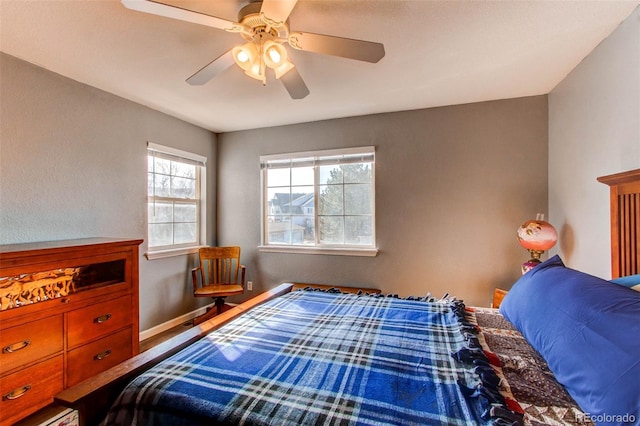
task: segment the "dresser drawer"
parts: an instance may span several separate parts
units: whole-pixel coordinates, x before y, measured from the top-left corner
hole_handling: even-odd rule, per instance
[[[67,362],[67,386],[72,386],[113,366],[133,356],[131,343],[132,339],[132,334],[131,327],[80,347],[69,352]]]
[[[51,403],[54,395],[63,390],[63,355],[55,357],[2,378],[0,382],[0,393],[2,397],[0,403],[0,425],[11,424],[15,421],[26,416]]]
[[[111,333],[116,330],[123,328],[132,323],[131,312],[131,296],[125,296],[107,302],[72,311],[67,314],[68,324],[68,348],[73,348],[93,340]]]
[[[63,351],[63,328],[62,315],[58,315],[29,323],[5,329],[0,331],[0,374],[28,364],[50,355]]]

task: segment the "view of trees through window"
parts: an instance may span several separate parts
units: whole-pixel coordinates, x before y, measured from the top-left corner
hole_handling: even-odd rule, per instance
[[[321,170],[327,167],[328,177],[320,187],[318,216],[320,232],[319,239],[321,243],[336,244],[358,244],[370,245],[372,233],[371,225],[372,215],[371,182],[371,165],[360,163],[333,167],[321,166]]]
[[[165,247],[191,245],[197,245],[199,241],[199,185],[198,181],[199,171],[197,165],[182,162],[177,159],[166,158],[150,153],[148,157],[148,241],[149,247]]]
[[[297,159],[292,163],[280,162],[267,163],[265,178],[266,200],[265,234],[266,244],[363,246],[369,247],[374,244],[373,237],[373,156],[370,160],[360,161],[345,161],[343,156],[340,161],[305,159]]]

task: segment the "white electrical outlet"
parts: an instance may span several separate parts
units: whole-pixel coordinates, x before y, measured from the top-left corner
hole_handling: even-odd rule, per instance
[[[247,284],[247,289],[248,291],[252,291],[253,287],[253,283],[252,281],[248,281]]]

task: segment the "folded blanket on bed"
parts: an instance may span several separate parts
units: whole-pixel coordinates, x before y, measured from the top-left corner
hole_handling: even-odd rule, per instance
[[[464,306],[459,302],[436,303],[424,301],[326,292],[300,291],[287,294],[251,310],[135,379],[120,395],[104,421],[104,425],[152,425],[243,424],[247,425],[436,424],[458,425],[479,424],[512,424],[519,421],[518,416],[506,409],[484,357],[474,340],[475,329],[464,321]]]

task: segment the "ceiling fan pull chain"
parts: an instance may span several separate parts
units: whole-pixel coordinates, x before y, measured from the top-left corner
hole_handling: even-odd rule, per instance
[[[263,86],[266,86],[266,68],[264,58],[264,33],[260,33],[260,47],[259,51],[260,65],[260,75],[262,76],[262,80]]]

